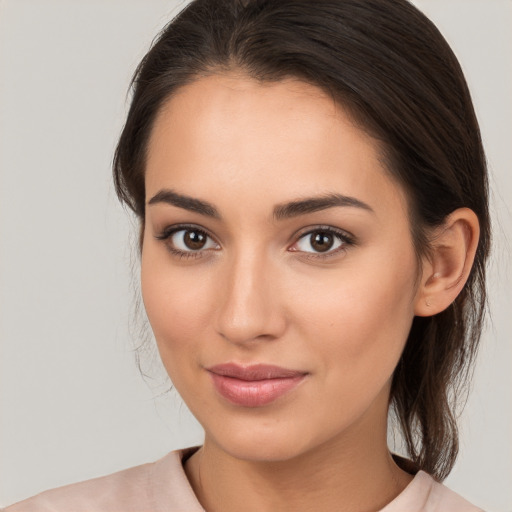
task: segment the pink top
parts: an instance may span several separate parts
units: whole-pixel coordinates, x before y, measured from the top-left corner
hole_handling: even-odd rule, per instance
[[[196,448],[173,451],[154,463],[148,463],[98,478],[46,491],[33,497],[5,508],[5,512],[198,512],[204,512],[189,483],[183,468],[182,459],[190,455]],[[379,512],[484,512],[438,482],[425,472],[419,471],[409,485],[392,501]]]

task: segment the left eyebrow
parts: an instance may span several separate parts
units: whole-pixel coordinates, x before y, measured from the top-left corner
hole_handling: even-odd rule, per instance
[[[273,216],[275,220],[281,220],[323,210],[334,207],[350,207],[362,209],[374,213],[374,210],[367,204],[356,198],[335,193],[331,193],[317,197],[312,197],[298,200],[279,205],[274,208]]]

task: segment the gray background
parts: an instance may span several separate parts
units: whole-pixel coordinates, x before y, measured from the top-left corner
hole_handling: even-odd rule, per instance
[[[129,329],[134,294],[131,267],[138,264],[128,241],[135,227],[116,201],[110,179],[111,154],[127,108],[126,91],[130,75],[159,29],[186,3],[158,0],[0,0],[0,473],[0,506],[52,487],[100,475],[159,458],[169,450],[201,442],[201,430],[176,396],[157,397],[165,388],[157,378],[148,387],[140,377],[132,350],[135,343]],[[416,0],[416,4],[439,26],[459,56],[472,90],[488,154],[492,176],[495,247],[490,275],[492,322],[485,333],[470,400],[462,418],[461,456],[446,484],[489,511],[512,511],[512,351],[509,334],[512,330],[511,257],[506,240],[511,240],[512,179],[510,174],[512,107],[511,23],[512,3],[508,0]]]

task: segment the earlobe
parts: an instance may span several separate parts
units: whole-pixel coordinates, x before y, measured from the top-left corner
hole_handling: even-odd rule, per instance
[[[431,246],[429,256],[423,263],[422,276],[415,300],[415,316],[432,316],[445,310],[457,297],[468,279],[474,260],[479,238],[479,222],[475,213],[467,208],[460,208],[450,214],[442,225],[432,231]]]

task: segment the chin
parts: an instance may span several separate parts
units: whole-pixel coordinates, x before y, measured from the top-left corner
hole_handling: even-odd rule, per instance
[[[236,459],[257,462],[284,462],[305,454],[316,446],[322,444],[321,440],[314,439],[306,430],[298,428],[301,423],[283,421],[257,425],[258,424],[246,425],[244,429],[239,425],[223,428],[219,431],[207,433],[206,440],[211,439],[223,451]]]

